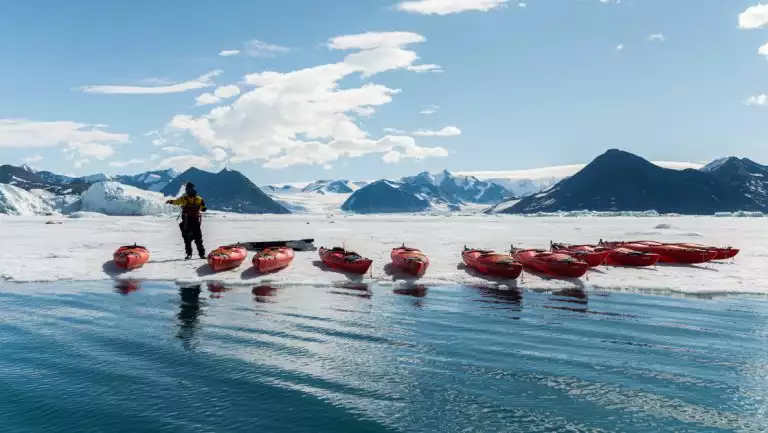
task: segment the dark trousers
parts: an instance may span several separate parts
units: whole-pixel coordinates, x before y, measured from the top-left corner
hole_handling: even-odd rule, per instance
[[[182,221],[179,225],[185,245],[185,251],[187,255],[192,255],[192,242],[194,241],[199,255],[204,255],[205,251],[203,243],[201,227],[199,221],[193,220],[186,221]]]

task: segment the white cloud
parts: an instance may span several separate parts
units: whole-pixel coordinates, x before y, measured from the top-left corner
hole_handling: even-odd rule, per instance
[[[497,8],[504,7],[508,0],[413,0],[411,1],[403,1],[397,5],[397,10],[413,13],[428,15],[445,15],[470,11],[479,11],[486,12]]]
[[[149,157],[149,161],[153,161],[152,162],[158,159],[160,156],[156,154],[151,154]]]
[[[767,43],[763,45],[758,49],[758,54],[763,55],[768,57],[768,43]]]
[[[144,164],[146,160],[138,159],[129,159],[131,160],[123,161],[113,161],[108,164],[111,166],[121,168],[126,166]]]
[[[201,155],[182,155],[178,156],[175,156],[164,159],[158,164],[158,168],[164,169],[167,168],[172,168],[178,171],[182,172],[192,167],[203,169],[210,168],[212,164],[209,158]]]
[[[225,57],[230,56],[234,56],[240,54],[240,50],[234,49],[230,49],[232,50],[223,50],[218,53],[219,56]]]
[[[739,28],[744,29],[755,29],[763,27],[768,23],[768,4],[759,4],[748,8],[741,13],[738,18]]]
[[[183,154],[192,153],[192,151],[188,149],[176,146],[170,146],[166,147],[163,147],[162,150],[167,153],[174,154]]]
[[[418,58],[415,52],[405,49],[406,45],[426,41],[422,35],[406,32],[370,33],[342,36],[328,40],[328,47],[337,50],[356,50],[337,63],[321,65],[285,73],[270,71],[246,75],[243,80],[244,85],[256,87],[238,96],[231,104],[214,108],[202,116],[176,115],[168,122],[167,131],[185,131],[210,152],[213,159],[225,157],[232,162],[263,160],[266,167],[279,168],[298,164],[325,165],[344,157],[356,157],[373,153],[385,154],[396,149],[406,158],[420,158],[436,156],[447,156],[447,151],[441,147],[427,148],[419,147],[412,137],[386,135],[379,138],[372,137],[357,124],[358,116],[374,114],[376,107],[389,103],[400,90],[373,83],[366,83],[358,87],[340,88],[340,82],[345,78],[357,74],[369,77],[381,72],[399,69],[408,70]]]
[[[748,98],[743,102],[745,105],[752,106],[764,106],[768,105],[768,95],[762,94],[760,95],[752,96]]]
[[[223,70],[213,70],[193,80],[166,85],[156,86],[137,86],[115,85],[89,85],[80,87],[81,91],[89,93],[112,94],[164,94],[184,92],[213,86],[213,78],[223,73]]]
[[[527,4],[526,3],[521,1],[521,2],[518,3],[518,7],[522,8],[526,8],[527,6]]]
[[[95,142],[69,142],[66,148],[61,150],[70,155],[69,159],[73,159],[77,154],[81,157],[88,157],[100,159],[103,159],[114,154],[115,150],[110,146]]]
[[[396,163],[400,161],[403,155],[399,152],[394,150],[392,150],[383,155],[382,160],[384,162],[388,164],[392,163]]]
[[[663,34],[659,33],[655,33],[648,36],[646,40],[649,41],[658,41],[662,42],[665,41],[665,37]]]
[[[156,138],[158,139],[154,139],[150,142],[155,146],[161,146],[165,145],[167,140],[162,138]]]
[[[435,105],[426,105],[420,112],[420,114],[425,115],[429,115],[434,114],[439,110],[439,106]]]
[[[113,154],[114,150],[110,144],[115,143],[124,143],[129,141],[129,135],[113,133],[102,130],[106,125],[93,125],[67,121],[32,121],[25,119],[0,119],[0,147],[36,148],[62,146],[62,151],[66,153],[66,160],[74,161],[77,168],[89,162],[88,158],[94,158],[103,159]]]
[[[448,126],[436,131],[432,130],[423,130],[421,129],[414,132],[413,135],[418,136],[432,136],[441,137],[456,136],[461,135],[462,131],[458,128],[454,126]]]
[[[616,50],[619,51],[623,50],[625,46],[623,45],[625,44],[620,44],[616,46]]]
[[[245,50],[248,55],[255,57],[271,57],[277,54],[282,53],[286,53],[290,51],[290,49],[286,47],[266,43],[259,40],[253,40],[249,41],[245,43]]]
[[[420,64],[422,65],[417,65],[409,67],[408,68],[409,71],[420,73],[432,72],[435,73],[443,73],[441,66],[433,64]]]
[[[227,99],[239,95],[241,92],[240,88],[236,85],[233,84],[219,87],[215,90],[214,95],[218,98],[223,99]]]
[[[406,131],[400,129],[394,128],[384,128],[383,131],[386,134],[395,134],[399,135],[406,134]]]
[[[84,165],[90,164],[90,160],[86,159],[83,159],[79,160],[75,160],[74,159],[73,164],[75,168],[80,168]],[[71,160],[73,159],[71,158],[67,158]]]
[[[200,95],[196,97],[196,105],[198,106],[215,104],[221,102],[222,99],[227,99],[236,96],[241,92],[239,87],[233,84],[219,87],[215,90],[213,94],[207,92]]]
[[[26,157],[21,160],[25,163],[34,163],[42,161],[44,158],[40,155],[38,154],[34,154]]]
[[[0,147],[36,148],[51,147],[75,142],[79,143],[86,142],[116,142],[120,143],[127,142],[130,137],[126,134],[120,134],[112,133],[102,130],[103,125],[95,125],[66,121],[33,121],[25,119],[0,119]]]
[[[219,98],[214,95],[214,94],[206,92],[200,95],[199,95],[195,98],[197,107],[198,106],[214,104],[219,102]]]

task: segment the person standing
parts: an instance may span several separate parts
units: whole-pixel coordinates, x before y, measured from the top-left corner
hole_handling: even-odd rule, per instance
[[[181,206],[181,223],[179,224],[184,242],[186,255],[185,260],[191,259],[192,255],[192,243],[194,240],[200,259],[206,258],[201,227],[202,219],[202,213],[207,211],[204,199],[197,194],[194,183],[188,182],[185,185],[185,195],[176,199],[167,200],[166,203],[169,204]]]

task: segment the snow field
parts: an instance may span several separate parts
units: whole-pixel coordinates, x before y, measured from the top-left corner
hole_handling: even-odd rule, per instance
[[[371,270],[361,281],[382,284],[400,284],[404,279],[387,274],[390,249],[403,244],[421,249],[430,257],[431,265],[425,276],[416,282],[427,284],[497,284],[547,290],[579,286],[589,289],[671,291],[691,293],[768,293],[765,264],[768,259],[768,234],[761,219],[698,217],[531,218],[493,215],[453,216],[397,215],[392,216],[242,215],[213,212],[205,217],[203,231],[207,252],[220,245],[243,241],[314,238],[316,247],[344,246],[374,260]],[[184,249],[176,219],[170,216],[81,218],[53,217],[0,217],[5,247],[0,252],[0,280],[20,282],[68,280],[135,279],[168,280],[180,282],[217,281],[232,284],[325,285],[358,280],[354,277],[329,270],[320,263],[317,251],[297,251],[293,263],[287,268],[274,274],[260,275],[251,269],[252,252],[240,268],[213,275],[204,260],[183,261]],[[734,260],[694,266],[661,265],[645,269],[601,267],[576,281],[545,278],[525,272],[517,282],[489,279],[465,270],[461,261],[462,246],[507,251],[509,246],[546,248],[550,240],[575,243],[595,243],[601,238],[608,240],[637,240],[642,239],[735,246],[743,250]],[[150,262],[140,269],[118,274],[111,262],[113,251],[120,246],[135,243],[147,246],[151,253]],[[62,224],[46,224],[50,219]]]

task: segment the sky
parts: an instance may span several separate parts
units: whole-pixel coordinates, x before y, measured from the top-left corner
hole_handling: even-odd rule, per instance
[[[586,163],[609,148],[619,148],[652,160],[705,163],[728,154],[768,163],[768,4],[739,0],[295,0],[161,1],[12,0],[0,3],[0,52],[5,60],[0,72],[0,164],[22,164],[70,175],[136,173],[151,169],[196,167],[216,172],[224,167],[239,170],[259,184],[304,181],[322,178],[370,179],[411,175],[419,172],[513,170]]]

